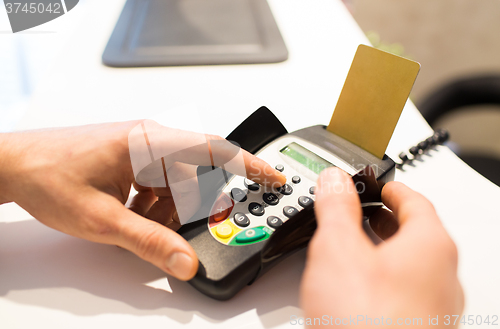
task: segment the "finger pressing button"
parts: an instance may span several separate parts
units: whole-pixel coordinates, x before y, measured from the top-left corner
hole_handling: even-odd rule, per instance
[[[278,192],[285,195],[289,195],[293,193],[293,188],[288,184],[286,184],[278,188]]]
[[[244,180],[244,184],[249,190],[254,191],[258,191],[260,187],[259,184],[256,183],[250,180],[245,178]]]

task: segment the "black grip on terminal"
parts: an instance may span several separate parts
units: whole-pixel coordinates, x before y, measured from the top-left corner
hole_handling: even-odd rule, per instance
[[[246,119],[225,138],[228,140],[236,143],[243,149],[253,154],[273,140],[288,133],[286,129],[272,112],[267,107],[262,106]]]

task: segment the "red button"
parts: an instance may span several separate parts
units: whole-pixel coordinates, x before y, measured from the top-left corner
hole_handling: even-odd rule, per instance
[[[224,220],[228,218],[231,212],[234,205],[233,201],[225,194],[223,193],[217,200],[212,208],[210,220],[210,222],[218,222]]]

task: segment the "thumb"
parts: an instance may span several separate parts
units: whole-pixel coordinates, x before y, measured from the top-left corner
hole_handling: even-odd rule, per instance
[[[323,171],[318,179],[315,206],[315,210],[318,227],[318,235],[322,236],[336,245],[339,252],[346,252],[346,250],[354,250],[360,248],[365,244],[370,245],[369,240],[362,228],[362,213],[360,201],[353,181],[349,175],[343,171],[337,168],[330,168]]]
[[[188,242],[178,234],[172,230],[156,222],[147,219],[123,207],[116,212],[119,233],[116,237],[115,244],[132,252],[141,258],[153,264],[167,273],[181,280],[189,280],[196,274],[198,267],[198,260],[195,252]]]

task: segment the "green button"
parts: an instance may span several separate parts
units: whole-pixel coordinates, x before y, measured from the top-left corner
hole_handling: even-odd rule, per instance
[[[266,231],[259,227],[254,228],[248,229],[238,234],[235,239],[237,243],[248,243],[262,239],[266,237],[267,235]]]

